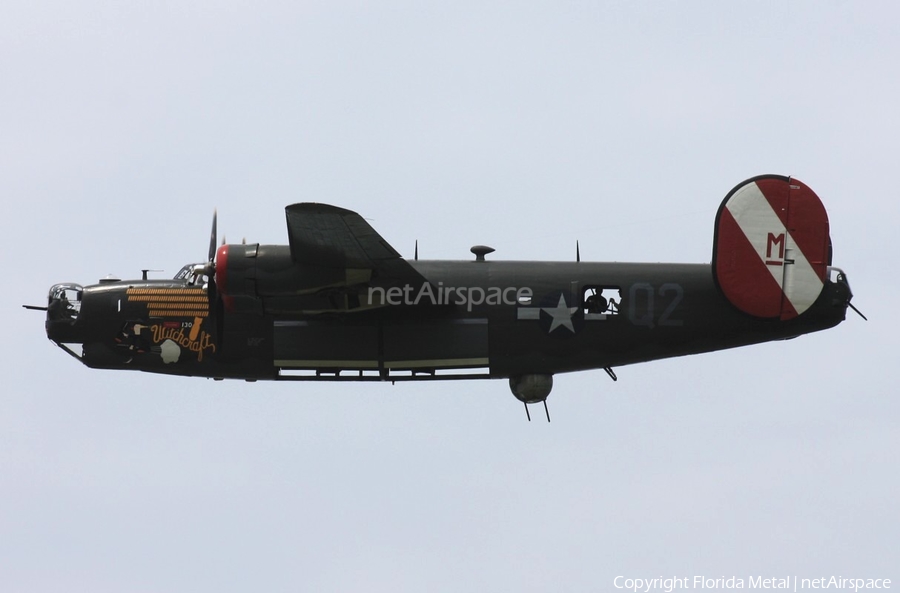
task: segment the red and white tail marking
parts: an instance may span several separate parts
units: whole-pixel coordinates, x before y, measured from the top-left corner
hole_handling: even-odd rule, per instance
[[[828,224],[827,215],[818,197],[801,182],[778,176],[761,176],[738,185],[724,200],[716,224],[716,238],[713,257],[713,267],[718,285],[728,300],[744,312],[758,317],[790,319],[805,312],[817,299],[823,288],[828,264]]]

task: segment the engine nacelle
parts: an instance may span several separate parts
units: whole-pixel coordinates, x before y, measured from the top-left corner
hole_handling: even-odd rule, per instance
[[[337,310],[346,310],[358,305],[358,301],[348,297],[355,287],[363,285],[371,279],[371,270],[334,267],[298,263],[293,259],[289,246],[248,244],[222,245],[217,251],[215,269],[215,279],[216,289],[225,306],[225,310],[231,312],[282,312]]]
[[[515,397],[526,404],[537,403],[546,400],[553,386],[553,376],[549,374],[529,374],[510,377],[509,381],[510,389]]]
[[[217,289],[221,295],[228,297],[246,297],[255,298],[271,296],[290,296],[313,292],[324,287],[347,285],[347,274],[345,270],[322,266],[305,266],[294,262],[288,246],[249,244],[222,245],[217,251],[215,276]]]

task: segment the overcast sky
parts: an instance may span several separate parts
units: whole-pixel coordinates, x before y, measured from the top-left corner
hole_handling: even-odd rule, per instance
[[[0,7],[0,172],[4,319],[12,329],[0,346],[0,589],[7,591],[388,591],[606,591],[617,575],[860,577],[900,579],[900,443],[897,365],[897,264],[900,10],[890,2],[562,2],[474,3],[14,2]],[[853,315],[833,330],[792,341],[617,369],[617,384],[602,371],[557,376],[549,404],[554,422],[529,422],[505,381],[435,384],[251,384],[88,370],[46,341],[42,316],[19,305],[44,303],[51,283],[92,283],[105,276],[138,277],[143,267],[174,274],[183,264],[205,259],[212,211],[229,241],[287,243],[283,206],[298,201],[328,202],[358,211],[400,252],[411,257],[417,239],[421,258],[468,258],[473,243],[493,245],[496,259],[573,260],[577,238],[585,260],[709,262],[716,208],[734,184],[762,172],[794,175],[819,193],[830,214],[836,265],[845,269],[868,323]]]

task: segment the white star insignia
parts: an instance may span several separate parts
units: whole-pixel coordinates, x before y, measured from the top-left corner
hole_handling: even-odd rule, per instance
[[[564,297],[561,293],[558,303],[555,307],[543,307],[541,310],[548,313],[551,316],[552,320],[548,333],[552,333],[557,327],[563,326],[573,333],[575,332],[572,320],[572,315],[577,311],[577,307],[568,307]]]

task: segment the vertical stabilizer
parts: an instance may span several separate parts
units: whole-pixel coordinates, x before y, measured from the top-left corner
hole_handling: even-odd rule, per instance
[[[712,265],[715,280],[723,295],[738,309],[754,317],[788,320],[802,314],[816,301],[824,286],[830,255],[829,223],[826,211],[819,197],[802,182],[788,177],[764,174],[741,183],[728,194],[720,207],[716,221]]]

